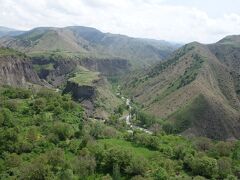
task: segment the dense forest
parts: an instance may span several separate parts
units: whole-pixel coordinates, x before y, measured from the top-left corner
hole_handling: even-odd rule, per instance
[[[146,179],[166,180],[171,179],[192,179],[196,180],[211,179],[219,179],[234,180],[240,178],[240,141],[228,141],[230,142],[216,141],[205,138],[185,138],[179,135],[175,135],[167,133],[160,127],[152,135],[138,131],[129,132],[125,130],[126,122],[118,119],[118,114],[123,112],[122,107],[118,108],[108,121],[103,122],[92,120],[85,117],[82,107],[77,103],[71,100],[71,95],[63,95],[55,91],[43,89],[39,90],[29,89],[28,90],[5,86],[0,88],[0,179],[20,179],[24,180],[31,179],[39,180],[50,179],[72,180],[73,179],[102,179],[106,180],[111,179],[117,180],[124,179],[133,179],[137,180]],[[142,116],[138,115],[142,122]]]

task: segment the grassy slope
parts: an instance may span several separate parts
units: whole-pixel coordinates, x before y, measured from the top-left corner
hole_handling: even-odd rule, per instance
[[[103,144],[108,147],[118,147],[123,148],[127,150],[131,151],[136,155],[142,157],[148,158],[152,158],[158,154],[160,153],[157,151],[150,150],[147,148],[140,146],[137,145],[128,141],[119,139],[101,139],[97,141],[101,144]]]
[[[99,80],[99,74],[98,72],[86,71],[80,71],[76,73],[75,73],[74,77],[70,78],[69,81],[71,81],[81,85],[93,85],[93,82]]]

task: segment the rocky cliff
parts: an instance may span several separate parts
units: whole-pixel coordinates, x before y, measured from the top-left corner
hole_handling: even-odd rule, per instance
[[[77,58],[65,58],[60,56],[52,57],[47,57],[42,56],[38,57],[32,57],[32,62],[40,78],[46,80],[51,84],[56,87],[61,85],[67,81],[69,74],[73,73],[77,68],[79,66],[85,67],[86,68],[92,71],[96,71],[101,73],[102,75],[109,76],[116,76],[121,75],[127,72],[128,72],[131,67],[131,66],[127,60],[123,59],[108,59],[86,58],[81,59]]]
[[[108,82],[103,76],[96,72],[90,71],[80,71],[76,73],[75,72],[74,76],[67,81],[67,84],[63,92],[64,93],[70,93],[75,101],[77,101],[81,102],[81,103],[85,109],[86,115],[93,118],[98,119],[104,119],[108,118],[113,111],[117,106],[121,104],[121,102],[113,93],[111,89],[111,85]]]
[[[41,85],[42,83],[37,74],[34,70],[29,58],[23,54],[7,49],[2,49],[1,47],[0,52],[0,84],[3,85],[19,86],[26,87],[30,85],[31,84],[39,84]]]

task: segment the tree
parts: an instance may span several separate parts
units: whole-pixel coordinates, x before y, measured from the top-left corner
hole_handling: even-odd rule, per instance
[[[221,158],[217,161],[218,165],[218,173],[220,177],[220,178],[224,179],[225,178],[232,173],[231,166],[232,168],[231,159],[226,157],[223,157]]]
[[[215,145],[215,149],[219,156],[229,156],[232,150],[232,144],[229,142],[225,142],[221,141],[219,142]]]
[[[40,98],[36,99],[33,103],[33,110],[34,110],[36,114],[38,114],[43,111],[43,110],[46,106],[46,100],[43,98]]]
[[[195,175],[200,175],[205,177],[208,178],[216,177],[218,170],[217,161],[216,159],[205,156],[202,156],[204,157],[194,159],[192,164],[191,165],[192,170]]]
[[[60,168],[64,166],[65,162],[65,157],[64,153],[62,149],[57,148],[53,150],[51,150],[51,151],[47,153],[47,161],[48,159],[47,163],[52,167],[52,170],[56,172],[59,167],[60,167]]]
[[[53,131],[58,137],[61,141],[65,140],[73,136],[74,134],[74,132],[72,126],[69,124],[60,122],[56,122],[58,123],[55,123],[53,127]]]
[[[0,111],[0,126],[13,127],[14,123],[13,125],[13,117],[12,113],[9,109],[5,108],[2,108]]]
[[[159,169],[155,172],[154,177],[155,180],[167,180],[168,179],[168,175],[165,169],[164,169],[160,167],[161,168],[157,168]]]
[[[72,170],[71,169],[67,169],[63,171],[62,171],[59,178],[61,180],[73,180],[74,179],[74,175]]]
[[[200,137],[196,139],[195,144],[197,149],[201,151],[206,151],[210,150],[213,146],[212,141],[208,138],[204,137]]]
[[[148,169],[148,162],[145,158],[141,157],[142,158],[138,157],[134,157],[130,162],[129,166],[127,166],[126,171],[126,173],[133,175],[144,175]]]
[[[103,124],[99,122],[96,122],[91,124],[90,135],[97,139],[102,137],[104,128],[105,128],[104,124]]]
[[[232,156],[233,160],[240,160],[240,141],[238,141],[235,145],[233,149],[233,155]]]
[[[164,128],[162,129],[166,132],[164,133],[170,134],[174,134],[176,131],[174,124],[172,123],[166,122],[168,123],[164,123],[162,128]]]
[[[201,176],[197,176],[192,179],[194,180],[205,180],[207,179]]]
[[[5,163],[7,167],[12,168],[17,167],[21,164],[21,160],[22,161],[20,156],[15,153],[11,153],[13,154],[7,154],[7,156],[5,158]]]
[[[39,136],[38,132],[36,128],[30,128],[27,133],[27,137],[28,141],[32,143],[36,141],[39,137]]]
[[[34,160],[31,162],[23,165],[20,170],[20,175],[18,179],[23,180],[42,180],[49,179],[52,175],[49,168],[46,163],[46,159],[43,158],[45,157],[41,157],[38,159]]]
[[[124,172],[128,166],[129,166],[133,156],[132,152],[119,147],[115,147],[108,149],[105,156],[103,160],[104,165],[105,163],[105,168],[107,171],[111,171],[112,170],[114,165],[117,164],[118,164],[119,168],[120,168],[120,172]]]
[[[155,134],[155,136],[161,133],[162,129],[162,127],[157,123],[153,123],[155,124],[151,125],[150,129],[153,133],[154,136]]]
[[[120,180],[121,179],[121,175],[119,166],[116,162],[116,164],[113,164],[113,169],[112,172],[113,170],[112,175],[113,173],[112,177],[113,175],[113,180]]]
[[[90,175],[94,173],[96,166],[96,162],[94,157],[90,155],[81,155],[77,157],[72,163],[72,169],[73,169],[75,174],[76,174],[81,178],[85,178]]]

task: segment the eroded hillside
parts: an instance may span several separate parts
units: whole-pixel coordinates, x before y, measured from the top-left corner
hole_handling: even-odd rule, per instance
[[[17,87],[20,86],[27,87],[34,84],[43,85],[43,84],[37,74],[33,69],[32,65],[29,58],[24,54],[13,50],[11,49],[4,48],[0,48],[0,84],[3,85],[9,85]]]
[[[216,139],[228,139],[240,137],[240,115],[239,110],[240,104],[237,95],[237,88],[235,78],[232,71],[231,66],[228,66],[213,53],[208,46],[197,43],[191,43],[181,48],[174,53],[170,59],[151,68],[146,70],[145,72],[139,71],[125,79],[124,87],[127,87],[126,90],[135,100],[143,105],[143,109],[147,112],[153,114],[166,120],[172,127],[172,131],[178,133],[183,133],[187,135],[192,135],[205,136]]]

